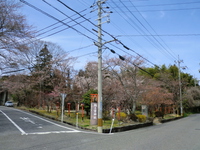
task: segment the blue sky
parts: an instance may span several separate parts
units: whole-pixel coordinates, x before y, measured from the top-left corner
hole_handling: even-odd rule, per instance
[[[154,64],[160,66],[164,64],[167,66],[174,64],[178,59],[178,55],[182,61],[181,66],[188,68],[185,70],[181,70],[192,75],[198,79],[200,79],[199,68],[200,70],[200,41],[200,1],[196,0],[167,0],[163,1],[159,0],[107,0],[103,7],[107,6],[111,8],[103,10],[112,12],[109,17],[110,23],[102,24],[103,33],[103,41],[109,41],[114,39],[110,35],[114,36],[126,46],[130,48],[133,51],[129,51],[117,42],[108,43],[106,46],[116,51],[117,54],[124,55],[130,55],[137,56],[136,52]],[[46,2],[59,9],[61,13],[51,7],[41,0],[27,0],[25,1],[49,14],[59,20],[64,20],[68,26],[66,26],[61,23],[44,30],[42,29],[57,22],[57,20],[51,18],[26,5],[23,6],[21,13],[27,16],[28,23],[36,27],[37,30],[43,30],[38,33],[48,32],[38,37],[46,41],[50,41],[58,44],[66,51],[70,52],[70,56],[78,57],[78,61],[75,66],[77,68],[83,68],[88,61],[97,60],[97,47],[93,45],[93,40],[97,40],[97,33],[91,29],[97,30],[97,27],[93,25],[98,23],[96,22],[97,16],[96,6],[90,8],[91,5],[95,4],[96,0],[68,0],[70,1],[61,0],[68,6],[68,8],[56,0],[46,0]],[[103,49],[103,56],[108,55],[111,57],[119,57],[115,54],[113,54],[107,49]],[[46,36],[68,27],[73,27],[48,37]],[[145,63],[148,67],[153,66],[149,62]],[[81,17],[75,12],[79,12],[85,18]],[[79,22],[82,26],[74,25]],[[108,18],[104,17],[103,22],[107,20]],[[73,20],[77,22],[72,21],[69,17],[70,15]],[[53,30],[55,26],[60,26],[54,30]],[[90,13],[93,9],[94,11]],[[101,15],[106,15],[107,13]]]

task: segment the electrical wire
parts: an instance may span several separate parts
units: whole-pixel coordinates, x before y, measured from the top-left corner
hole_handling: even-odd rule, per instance
[[[94,23],[89,20],[79,13],[73,9],[66,5],[66,4],[59,0],[56,1],[58,1],[66,7],[72,11],[78,14],[85,19],[95,26],[96,26]],[[104,30],[101,31],[103,31],[109,35],[113,38],[116,39],[115,37]],[[119,41],[121,45],[122,43],[123,45],[124,47],[124,44],[123,43]],[[156,65],[152,63],[152,62],[150,63],[154,65]],[[140,55],[139,55],[140,57],[142,56]],[[148,62],[150,62],[149,59]],[[146,58],[145,60],[147,60]],[[132,49],[132,51],[133,51],[133,50]],[[134,50],[134,52],[135,52],[135,51]],[[138,53],[137,52],[137,54],[138,54]],[[143,56],[143,58],[144,58],[144,57]]]
[[[149,57],[150,55],[152,58],[155,57],[150,54],[152,53],[150,53],[146,50],[138,43],[132,38],[129,38],[129,36],[128,36],[129,40],[136,45],[145,51],[146,55],[147,53]],[[121,26],[119,26],[113,22],[111,22],[111,26],[112,25],[118,30],[125,35],[127,35],[125,31],[124,30],[119,27]],[[117,38],[118,37],[122,37],[119,35],[113,35]],[[123,18],[123,17],[120,13],[119,15]],[[118,12],[115,8],[114,11]],[[108,6],[113,7],[111,5]]]
[[[84,36],[93,41],[97,41],[87,35],[74,28],[74,27],[67,24],[53,16],[46,12],[32,5],[24,0],[20,0],[21,2],[31,7],[45,15],[59,22],[72,29],[78,33]]]
[[[50,25],[37,31],[37,33],[41,31],[43,31],[58,24],[60,24],[60,23],[58,20],[57,22]],[[81,11],[78,13],[82,13],[86,11],[88,9],[85,9]],[[73,14],[75,15],[72,15],[69,17],[73,17],[77,15],[78,14]],[[68,19],[68,17],[62,20],[60,21],[64,21]],[[79,17],[74,19],[76,20],[82,17]],[[84,14],[84,16],[86,15],[88,14]],[[72,22],[70,21],[66,23]],[[64,24],[60,25],[63,26],[63,25]]]
[[[121,15],[120,15],[127,23],[139,33],[141,34],[145,34],[145,32],[140,28],[141,27],[137,25],[131,18],[128,20],[124,17]],[[148,38],[145,37],[145,39],[151,43],[155,48],[159,49],[153,41],[152,39]],[[127,13],[124,12],[120,7],[115,4],[121,12],[123,12],[126,17],[129,18],[129,15],[128,17]],[[135,28],[133,25],[133,24],[136,26]],[[119,14],[118,10],[117,13]]]
[[[162,34],[148,35],[150,34],[142,35],[135,35],[137,34],[133,35],[114,35],[117,37],[130,37],[135,36],[133,37],[142,36],[161,36],[159,37],[164,36],[175,36],[173,37],[180,36],[185,36],[185,37],[189,36],[187,37],[192,36],[200,36],[200,34],[199,33],[195,34],[196,33],[192,34]]]
[[[88,21],[95,26],[97,26],[95,24],[86,18],[76,11],[68,6],[66,4],[59,0],[56,0],[59,2],[72,11],[78,14]],[[108,33],[107,31],[103,30],[102,31],[109,35],[116,40],[117,40],[114,36]],[[121,44],[123,43],[121,42],[120,42]],[[141,55],[140,54],[140,56],[141,56]]]
[[[149,72],[138,65],[133,62],[132,62],[128,60],[124,57],[117,53],[113,50],[110,50],[111,52],[119,56],[119,60],[120,59],[123,61],[128,61],[128,62],[136,67],[142,71],[146,73],[152,77],[153,79],[153,77],[162,82],[167,83],[166,81],[162,80],[159,78],[153,75]],[[156,67],[158,67],[157,65]]]
[[[129,48],[122,43],[119,43],[123,45],[123,47],[130,51],[134,52],[136,54],[141,58],[142,58],[154,66],[158,66],[152,62],[141,55],[133,50]],[[120,49],[118,50],[122,51],[130,56],[134,56],[133,55],[122,49],[112,44],[109,45],[111,45],[117,49]],[[110,50],[112,50],[112,49],[108,47],[104,47]]]
[[[50,17],[52,18],[52,16],[48,14],[48,15],[47,14],[47,13],[40,10],[39,11],[41,12]],[[81,15],[81,17],[85,17],[83,16]],[[55,19],[54,16],[53,19]],[[92,39],[93,41],[95,40],[93,39]],[[120,42],[121,44],[123,43],[121,42]],[[126,47],[125,47],[126,49],[128,48]],[[75,12],[77,13],[76,10]],[[35,9],[37,10],[39,9]],[[141,56],[140,54],[139,56]],[[58,0],[58,1],[59,1],[60,0]],[[113,37],[113,36],[112,35],[112,37]],[[124,45],[123,44],[123,46],[124,46]]]
[[[79,50],[84,49],[95,45],[93,44],[85,46],[79,48],[67,51],[65,52],[69,53]]]
[[[78,58],[82,57],[93,54],[97,54],[97,52],[92,52],[90,53],[89,53],[75,57],[76,58]]]
[[[200,7],[195,7],[191,8],[180,8],[168,9],[164,9],[150,10],[140,10],[140,12],[153,12],[166,11],[179,11],[192,10],[196,10],[200,9]],[[130,11],[133,12],[138,12],[136,11]],[[125,11],[125,13],[127,12],[129,11]]]
[[[176,61],[176,57],[171,53],[172,51],[169,47],[160,36],[159,38],[161,41],[167,48],[164,47],[155,37],[156,36],[152,36],[157,40],[155,41],[158,41],[160,45],[165,49],[163,50],[166,50],[169,55],[171,55]],[[130,2],[134,7],[139,14],[151,29],[157,36],[157,32],[155,30],[150,24],[143,16],[140,12],[134,5],[131,1],[132,0],[129,0]]]
[[[194,2],[189,2],[175,3],[161,4],[156,4],[142,5],[136,5],[136,7],[149,7],[162,6],[166,6],[179,5],[177,6],[188,4],[196,4],[200,3],[200,1],[196,1]],[[119,2],[115,1],[117,2],[107,2],[110,3],[121,3]],[[125,2],[130,2],[130,0],[128,1],[122,1]],[[130,7],[134,7],[132,6],[127,6]]]
[[[77,25],[81,26],[83,28],[94,35],[98,37],[98,35],[97,35],[93,32],[88,29],[80,23],[79,23],[75,20],[71,18],[71,17],[67,15],[63,12],[61,11],[57,8],[50,4],[51,3],[46,2],[46,0],[41,0],[43,1],[50,6],[65,16],[69,18],[73,21],[77,23]],[[85,17],[84,14],[83,17]]]
[[[158,47],[157,49],[162,53],[165,55],[167,54],[168,56],[168,54],[173,57],[175,56],[171,55],[171,54],[165,47],[156,37],[152,36],[153,40],[152,38],[151,41],[154,40],[155,40],[155,42],[153,41],[154,44],[158,46],[155,47],[159,46]],[[130,13],[138,22],[151,36],[152,34],[151,33],[143,23],[136,17],[124,3],[120,0],[120,2],[121,2],[124,7],[125,5],[125,8],[129,11],[127,12],[131,12]],[[163,51],[159,48],[162,48],[164,51]],[[154,29],[153,31],[155,31]],[[165,51],[165,53],[163,52]]]
[[[50,32],[60,27],[65,26],[63,24],[60,25],[50,29],[42,33],[41,33],[35,36],[39,36],[47,33]],[[73,22],[73,20],[66,22],[67,24]],[[80,19],[81,17],[74,18],[77,20],[77,19]],[[79,23],[77,23],[77,25],[80,24],[80,22]],[[61,21],[63,21],[62,19]],[[82,22],[81,22],[82,23]]]
[[[76,13],[82,17],[90,23],[96,27],[98,25],[96,25],[91,21],[87,18],[86,18],[81,14],[75,10],[70,7],[60,0],[56,0],[59,2],[67,8],[72,11]],[[102,29],[102,31],[110,36],[114,39],[115,39],[115,37],[106,31]]]

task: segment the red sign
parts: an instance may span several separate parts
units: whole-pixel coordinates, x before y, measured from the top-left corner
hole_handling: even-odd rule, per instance
[[[91,103],[94,102],[95,103],[96,102],[97,104],[98,100],[98,94],[90,94],[91,99]]]

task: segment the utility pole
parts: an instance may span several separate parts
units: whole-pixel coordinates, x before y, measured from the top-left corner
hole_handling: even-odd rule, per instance
[[[98,129],[97,127],[98,133],[102,133],[103,122],[102,119],[102,46],[107,43],[114,41],[116,40],[113,40],[108,42],[102,43],[102,24],[105,23],[110,22],[110,20],[109,19],[104,22],[102,22],[102,19],[106,17],[110,18],[109,17],[109,13],[112,13],[113,12],[107,12],[103,10],[102,4],[106,4],[104,3],[108,0],[98,0],[97,3],[98,17],[97,21],[98,19],[97,29],[98,27],[98,42],[95,42],[95,44],[98,48]],[[108,13],[106,16],[102,16],[103,13]],[[106,7],[104,8],[108,8],[110,7]],[[96,30],[92,30],[95,31],[96,33]],[[91,6],[92,7],[96,5]],[[93,12],[92,10],[91,12]]]
[[[101,17],[102,13],[102,8],[101,4],[102,4],[101,0],[98,0],[97,4],[98,6],[98,133],[102,133],[102,128],[103,124],[102,117],[102,30],[101,26],[102,22],[101,23],[102,19]]]
[[[179,55],[178,57],[178,64],[179,78],[179,88],[180,92],[179,90],[180,94],[180,108],[181,116],[183,116],[183,112],[182,99],[182,88],[181,79],[180,72],[181,74],[180,67],[180,63],[183,61],[179,59]]]

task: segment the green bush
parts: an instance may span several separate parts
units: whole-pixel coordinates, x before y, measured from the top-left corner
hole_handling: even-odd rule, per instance
[[[119,113],[121,114],[117,113],[116,114],[117,119],[118,118],[120,114],[120,120],[125,120],[127,116],[127,114],[123,112],[121,112]]]
[[[141,122],[146,122],[146,116],[144,115],[135,115],[138,117],[138,121]]]
[[[121,117],[127,117],[127,114],[123,112],[120,112],[120,118]],[[118,112],[116,115],[117,117],[119,114]]]

